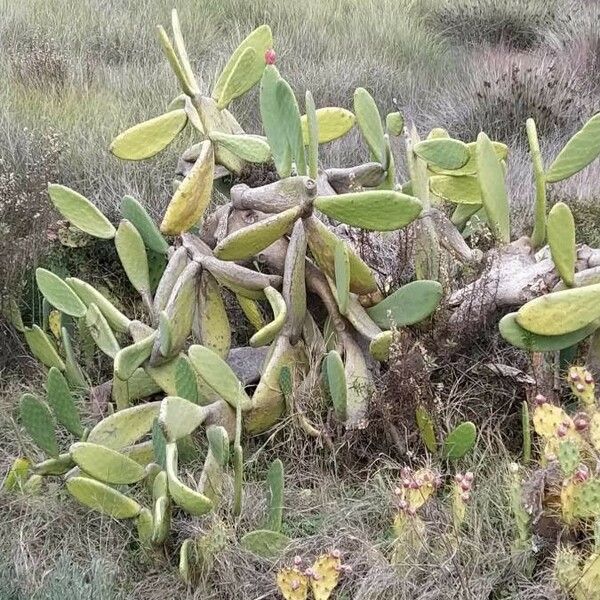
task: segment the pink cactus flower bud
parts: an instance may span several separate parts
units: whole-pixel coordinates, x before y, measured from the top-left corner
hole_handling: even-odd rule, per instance
[[[469,471],[468,470],[465,474],[465,479],[470,482],[471,482],[474,480],[474,476],[473,472]]]
[[[586,371],[585,376],[585,382],[588,384],[592,384],[594,381],[593,377],[590,373]]]
[[[568,431],[568,427],[563,423],[562,423],[556,428],[556,433],[558,437],[562,437],[566,436]]]
[[[335,564],[337,565],[334,565],[334,570],[339,573],[340,571],[341,573],[344,569],[343,565],[339,564]]]
[[[405,488],[409,488],[411,485],[411,481],[407,479],[404,479],[402,483],[403,487]]]
[[[461,494],[461,499],[465,502],[469,501],[470,497],[470,493],[467,491],[466,491]]]
[[[301,557],[298,555],[296,555],[293,560],[294,565],[297,566],[301,565],[303,561],[302,557]]]
[[[265,52],[265,63],[269,65],[271,65],[275,64],[276,58],[276,53],[273,48],[269,49]]]
[[[463,481],[460,485],[461,489],[466,492],[467,490],[468,492],[471,488],[471,483],[467,481]]]
[[[576,382],[579,380],[579,376],[577,372],[573,370],[572,369],[569,376],[572,382]]]
[[[581,383],[577,383],[576,386],[575,385],[577,391],[581,393],[582,392],[585,390],[585,386]]]
[[[537,394],[535,397],[535,402],[539,404],[541,404],[545,403],[547,399],[546,398],[543,394]]]
[[[419,483],[416,481],[411,481],[409,484],[409,488],[415,490],[419,489],[420,487]]]
[[[314,581],[319,581],[322,577],[319,573],[315,572],[313,572],[312,576],[311,576]]]
[[[331,550],[330,554],[333,558],[338,559],[341,557],[341,553],[340,550],[336,549],[332,549],[334,550]]]
[[[461,473],[457,473],[455,476],[455,480],[457,483],[461,483],[462,482],[464,477]]]
[[[300,582],[298,580],[294,579],[291,583],[291,587],[293,591],[297,591],[300,586]]]
[[[589,470],[586,465],[580,465],[574,475],[575,480],[582,482],[587,481],[589,478]]]
[[[305,568],[304,574],[307,578],[308,577],[312,578],[314,575],[314,570],[310,567],[306,569]]]
[[[398,504],[400,510],[405,510],[408,506],[408,502],[405,500],[401,500]]]
[[[588,421],[584,418],[576,418],[574,422],[575,427],[577,431],[583,431],[587,429],[588,427]]]

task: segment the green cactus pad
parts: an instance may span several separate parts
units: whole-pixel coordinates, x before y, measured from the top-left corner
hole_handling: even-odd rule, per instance
[[[424,161],[441,169],[450,170],[459,169],[465,165],[469,159],[470,153],[467,144],[458,140],[447,138],[434,138],[418,142],[413,149],[416,155],[423,159]]]
[[[274,558],[281,555],[292,540],[287,536],[281,533],[269,530],[256,530],[246,534],[241,538],[240,543],[243,548],[251,553],[264,558]]]
[[[326,275],[333,278],[335,274],[335,252],[339,239],[334,232],[315,217],[304,220],[304,224],[308,245],[314,259]],[[367,294],[377,291],[377,283],[371,270],[366,263],[348,246],[350,265],[350,292],[357,294]]]
[[[182,398],[174,396],[168,396],[162,400],[159,416],[159,424],[168,442],[173,442],[190,434],[202,424],[207,415],[206,410],[200,406]]]
[[[203,141],[198,159],[190,171],[176,190],[167,208],[160,226],[160,231],[167,235],[177,235],[193,227],[203,215],[210,202],[211,196],[214,171],[214,157],[213,146],[210,141]]]
[[[241,309],[248,320],[255,330],[257,330],[264,326],[265,320],[259,305],[256,301],[236,293],[236,298]]]
[[[213,351],[205,347],[198,345],[192,345],[189,349],[188,354],[193,366],[208,386],[218,394],[235,409],[239,403],[245,411],[251,406],[251,401],[244,390],[242,384],[227,363]]]
[[[458,169],[452,170],[441,169],[431,164],[429,167],[431,171],[437,174],[454,176],[477,175],[478,171],[477,152],[477,142],[471,142],[467,144],[469,150],[470,158],[464,166]],[[506,161],[508,154],[508,148],[505,144],[495,141],[491,141],[493,148],[499,161]]]
[[[58,457],[58,446],[55,429],[55,422],[49,407],[45,402],[29,393],[24,393],[20,400],[20,414],[21,422],[36,445],[52,457]]]
[[[83,435],[83,428],[78,410],[68,384],[62,373],[55,366],[49,369],[46,388],[48,401],[58,422],[74,435],[79,438]]]
[[[600,155],[600,113],[597,113],[571,138],[548,169],[546,173],[546,182],[551,183],[560,181],[573,175],[587,166]]]
[[[576,442],[572,440],[566,440],[559,443],[557,455],[560,466],[562,471],[565,476],[571,476],[579,466],[581,457],[579,448]]]
[[[600,283],[589,286],[558,291],[534,299],[522,306],[517,312],[516,320],[519,325],[527,330],[540,335],[555,336],[572,333],[586,327],[600,317]]]
[[[461,458],[471,450],[475,444],[477,433],[475,425],[471,422],[464,422],[459,425],[446,436],[443,446],[443,456],[450,460],[457,460]]]
[[[0,314],[19,332],[23,334],[26,328],[23,323],[21,312],[17,303],[13,297],[10,297],[0,302]]]
[[[185,77],[190,87],[195,93],[199,92],[198,86],[194,76],[184,43],[178,14],[176,9],[172,9],[171,14],[171,23],[173,35],[173,40],[178,59]]]
[[[260,86],[260,112],[264,130],[267,137],[277,172],[281,178],[289,177],[292,169],[292,151],[289,145],[285,127],[285,122],[280,112],[280,107],[277,95],[278,86],[281,76],[274,65],[267,65],[263,73]]]
[[[505,181],[504,171],[491,141],[485,133],[480,133],[477,142],[477,153],[478,175],[481,191],[482,201],[488,217],[488,223],[493,233],[501,243],[506,244],[510,243],[510,213]]]
[[[225,428],[221,426],[212,425],[207,428],[206,433],[210,451],[214,456],[221,467],[224,467],[229,461],[229,457],[230,453],[229,448],[229,440],[227,432]]]
[[[59,277],[50,271],[39,267],[36,271],[36,282],[40,291],[49,303],[57,309],[68,315],[75,317],[83,317],[86,311],[86,307],[70,286]]]
[[[277,87],[275,95],[280,116],[282,120],[282,131],[286,138],[290,154],[292,159],[295,163],[298,175],[307,175],[307,169],[300,114],[298,104],[296,98],[292,89],[288,82],[281,78],[277,82]]]
[[[283,499],[284,489],[284,469],[283,464],[280,459],[275,459],[270,466],[267,474],[268,496],[268,518],[266,528],[271,531],[278,532],[281,530],[282,522],[284,497]]]
[[[373,358],[381,362],[385,362],[389,360],[390,349],[394,336],[392,331],[383,331],[376,336],[370,343],[369,348],[369,352]]]
[[[135,518],[139,515],[142,508],[136,501],[126,496],[120,492],[100,482],[90,478],[77,476],[67,479],[66,486],[70,494],[82,504],[92,509],[117,519]]]
[[[505,315],[499,322],[499,329],[500,333],[505,340],[514,346],[532,352],[551,352],[558,351],[569,348],[585,339],[593,333],[597,328],[597,324],[594,322],[587,326],[569,333],[558,335],[539,335],[531,332],[521,327],[517,321],[517,312]]]
[[[574,489],[573,500],[573,516],[577,518],[595,518],[600,516],[600,479],[593,478],[588,480],[580,485],[576,485]]]
[[[118,135],[112,142],[109,148],[110,152],[119,158],[126,160],[142,160],[152,157],[168,146],[184,128],[187,122],[187,116],[184,109],[176,109],[132,127]]]
[[[209,138],[219,147],[225,148],[235,155],[244,160],[253,163],[263,163],[268,161],[271,155],[271,151],[268,143],[265,138],[256,135],[242,134],[228,134],[216,131],[209,132]]]
[[[86,441],[119,450],[136,442],[151,430],[154,420],[158,415],[160,408],[160,401],[155,401],[119,411],[107,417],[98,423],[90,432]]]
[[[104,296],[91,285],[77,278],[67,278],[66,281],[88,308],[93,302],[104,316],[113,330],[122,333],[128,333],[131,321],[122,313]]]
[[[367,309],[367,313],[372,320],[382,328],[388,329],[393,326],[401,327],[418,323],[432,314],[436,309],[443,295],[443,289],[439,282],[431,280],[421,280],[406,284],[374,306]]]
[[[197,404],[199,399],[196,373],[192,367],[187,357],[180,357],[176,359],[175,372],[175,386],[177,393],[177,395],[193,403]]]
[[[330,350],[326,356],[323,363],[323,372],[327,389],[332,401],[336,418],[341,422],[345,422],[347,415],[347,385],[343,361],[339,353],[335,350]]]
[[[33,472],[39,475],[45,476],[52,475],[62,475],[66,473],[75,466],[75,465],[69,453],[64,453],[55,458],[48,459],[39,463],[36,463],[32,468]]]
[[[458,177],[446,175],[435,175],[429,178],[430,191],[433,195],[446,201],[461,205],[477,206],[481,206],[482,200],[480,185],[477,177],[467,175]]]
[[[186,248],[180,247],[171,256],[163,273],[154,295],[154,302],[153,307],[156,315],[166,308],[168,302],[177,281],[189,262]]]
[[[42,329],[35,325],[30,329],[25,329],[24,334],[25,339],[32,353],[41,363],[50,368],[55,367],[62,371],[65,371],[65,363],[58,353],[54,344]]]
[[[171,323],[165,311],[162,311],[159,315],[158,336],[155,341],[155,349],[158,342],[158,347],[162,356],[168,358],[172,358],[175,353],[173,350],[173,332]]]
[[[394,191],[388,190],[377,190],[375,191],[356,192],[332,196],[322,196],[315,199],[314,206],[328,216],[341,222],[368,230],[383,231],[389,231],[401,228],[412,222],[421,214],[422,204],[417,198]]]
[[[273,312],[273,320],[268,323],[252,336],[249,343],[253,347],[258,347],[266,345],[272,342],[282,329],[287,318],[287,306],[281,294],[274,288],[269,286],[264,291]]]
[[[143,294],[149,294],[150,290],[150,281],[149,274],[148,259],[143,238],[132,223],[124,219],[120,223],[115,236],[115,244],[119,258],[129,280],[138,293]]]
[[[138,482],[145,477],[145,470],[143,466],[123,454],[104,446],[87,442],[77,442],[70,447],[69,452],[74,462],[85,472],[96,479],[109,484],[130,484]]]
[[[0,487],[0,490],[10,491],[14,491],[22,488],[28,476],[31,467],[31,463],[28,459],[21,457],[15,459],[10,469]]]
[[[245,260],[254,256],[288,233],[294,222],[301,216],[302,207],[296,206],[240,229],[225,237],[216,247],[214,251],[215,255],[222,260]]]
[[[437,453],[437,441],[434,421],[430,413],[422,406],[418,406],[416,409],[415,414],[416,421],[422,440],[429,452],[433,453]]]
[[[365,88],[357,88],[354,93],[354,110],[359,127],[374,159],[381,164],[385,164],[385,143],[384,132],[378,108],[373,98]]]
[[[65,365],[64,374],[71,387],[87,390],[89,389],[88,377],[83,371],[77,361],[73,349],[71,340],[67,328],[63,326],[60,331],[62,347],[65,357],[64,361]]]
[[[574,287],[576,252],[575,223],[572,212],[564,202],[559,202],[552,207],[547,217],[547,236],[548,242],[551,252],[552,259],[564,283],[569,287]]]
[[[316,127],[318,134],[317,140],[319,144],[327,143],[344,136],[351,130],[355,123],[356,119],[355,115],[350,111],[346,109],[338,107],[324,107],[315,110],[316,122]],[[302,115],[301,122],[304,145],[308,146],[310,141],[309,136],[308,119],[307,115]]]
[[[271,30],[268,25],[261,25],[247,36],[239,45],[230,58],[219,77],[212,92],[212,96],[215,100],[220,101],[222,97],[228,81],[240,58],[248,48],[253,50],[256,58],[249,64],[246,67],[248,71],[246,75],[246,81],[250,88],[260,80],[265,68],[265,52],[273,47],[273,39]],[[220,104],[224,106],[227,104],[221,101]]]
[[[171,517],[170,502],[168,497],[163,496],[156,499],[153,511],[153,523],[154,527],[152,535],[152,543],[156,545],[163,544],[167,538],[170,529]]]
[[[90,303],[85,316],[85,323],[90,334],[94,341],[103,353],[114,359],[120,349],[119,344],[105,317],[94,303]]]
[[[387,114],[386,119],[386,131],[389,135],[398,136],[402,135],[404,128],[404,118],[400,112],[392,112]]]
[[[349,296],[350,292],[350,260],[347,246],[341,239],[335,249],[334,257],[335,279],[335,284],[336,298],[340,312],[345,315],[348,309]]]
[[[311,179],[316,180],[318,176],[319,142],[319,137],[318,124],[314,100],[312,94],[307,90],[305,96],[305,103],[306,115],[301,118],[302,133],[303,137],[303,142],[306,147],[306,152],[308,167],[308,174]]]
[[[156,331],[153,334],[120,350],[116,355],[114,361],[114,367],[116,375],[122,380],[126,380],[130,378],[138,367],[139,367],[150,357],[157,335]]]
[[[195,491],[181,482],[178,477],[177,472],[177,447],[175,443],[168,443],[166,447],[166,469],[168,481],[168,488],[169,494],[175,503],[185,511],[194,516],[201,516],[212,510],[213,504],[209,498],[202,494]]]
[[[57,184],[48,184],[48,190],[51,201],[60,214],[74,226],[88,234],[103,239],[112,239],[116,232],[114,227],[110,222],[92,203],[79,193],[65,186]]]
[[[140,234],[143,239],[145,245],[148,249],[160,254],[167,254],[169,246],[160,232],[156,224],[141,203],[131,196],[124,196],[120,205],[120,211],[123,217],[132,223]]]

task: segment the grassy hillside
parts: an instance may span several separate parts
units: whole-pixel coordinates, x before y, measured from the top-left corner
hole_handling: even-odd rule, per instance
[[[37,260],[48,251],[48,231],[58,217],[48,208],[47,181],[57,181],[79,190],[111,216],[123,195],[135,195],[158,217],[168,201],[176,158],[193,139],[184,138],[151,160],[130,164],[112,157],[106,149],[118,131],[160,113],[179,91],[157,42],[154,25],[169,22],[171,7],[178,9],[192,63],[203,89],[209,90],[239,40],[260,23],[269,23],[276,37],[277,64],[300,98],[310,88],[318,106],[337,105],[351,108],[353,90],[360,85],[370,90],[384,113],[396,106],[425,134],[434,126],[446,127],[453,136],[471,142],[482,129],[511,147],[508,176],[517,231],[531,211],[531,169],[524,138],[525,118],[536,118],[546,161],[600,106],[600,8],[595,0],[309,0],[0,0],[0,292],[16,290]],[[463,530],[453,528],[448,497],[433,501],[427,511],[429,527],[421,555],[408,557],[401,569],[389,565],[395,492],[402,464],[412,457],[410,444],[400,449],[383,440],[361,437],[334,456],[285,426],[248,444],[247,508],[242,520],[180,519],[165,557],[155,565],[143,554],[128,523],[111,521],[74,505],[63,487],[51,482],[41,495],[0,494],[0,600],[161,600],[165,598],[258,600],[276,598],[274,564],[245,553],[236,542],[239,532],[260,525],[266,501],[262,481],[268,462],[279,455],[287,467],[285,532],[298,540],[288,553],[312,556],[337,546],[354,571],[344,579],[337,598],[347,600],[536,600],[562,598],[548,573],[551,537],[536,539],[539,568],[532,577],[530,553],[514,551],[515,527],[507,488],[511,462],[519,451],[511,432],[517,431],[522,389],[485,371],[491,348],[474,347],[461,365],[427,365],[433,371],[452,373],[447,382],[440,375],[435,393],[445,400],[439,415],[448,428],[464,415],[483,424],[476,452],[460,467],[477,472],[476,494]],[[15,335],[0,321],[0,480],[16,455],[37,452],[22,436],[15,403],[22,392],[41,390],[43,380]],[[550,201],[569,200],[584,239],[600,244],[599,163],[553,189]],[[187,589],[176,574],[177,549],[184,538],[203,534],[218,524],[228,537],[210,575],[196,589]],[[321,157],[328,166],[350,165],[367,157],[356,133],[326,147]],[[259,132],[256,89],[233,105],[246,131]],[[84,257],[109,280],[115,255],[95,254],[94,246]],[[494,358],[521,368],[522,355],[491,342]],[[382,401],[398,402],[399,390],[392,388]],[[396,165],[401,176],[405,167],[400,157]]]

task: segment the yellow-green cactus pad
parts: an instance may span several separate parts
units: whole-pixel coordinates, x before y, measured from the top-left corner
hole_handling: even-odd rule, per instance
[[[272,342],[282,329],[287,319],[287,306],[281,294],[274,288],[269,285],[264,291],[273,312],[273,320],[268,323],[253,335],[250,340],[251,347],[258,347],[266,345]]]
[[[354,93],[354,111],[358,125],[374,159],[381,164],[385,164],[385,140],[383,127],[377,106],[373,98],[365,88],[357,88]]]
[[[86,326],[91,336],[101,351],[113,359],[120,350],[120,346],[105,317],[94,303],[91,303],[87,309],[85,320]]]
[[[302,212],[302,207],[296,206],[240,229],[225,237],[216,247],[214,252],[217,257],[223,260],[245,260],[254,256],[288,233],[294,223],[300,216]]]
[[[310,582],[313,595],[315,600],[328,600],[339,581],[341,574],[341,560],[336,553],[330,553],[319,556],[312,567],[314,575]]]
[[[465,165],[470,157],[469,148],[464,142],[450,138],[433,138],[416,143],[412,151],[418,156],[428,163],[442,169],[451,170],[459,169]]]
[[[518,310],[516,319],[519,325],[527,330],[540,335],[561,335],[577,331],[587,326],[600,317],[600,283],[588,286],[558,291],[536,298],[527,303]]]
[[[85,315],[86,307],[70,286],[59,277],[50,271],[39,267],[36,271],[36,282],[40,291],[48,302],[58,310],[73,317],[81,317]]]
[[[222,147],[228,150],[235,155],[244,160],[253,163],[262,163],[268,161],[271,155],[270,147],[266,139],[260,136],[247,134],[228,134],[216,131],[211,131],[209,137],[218,147]]]
[[[65,371],[65,363],[58,353],[57,349],[50,339],[42,329],[34,324],[31,329],[26,328],[24,332],[25,339],[33,355],[43,364],[47,367],[55,367],[62,371]]]
[[[159,400],[119,411],[107,417],[98,423],[90,432],[86,441],[118,450],[136,443],[141,438],[151,431],[154,419],[158,417],[161,404]]]
[[[52,202],[55,207],[61,214],[65,218],[74,226],[88,234],[103,239],[112,239],[116,232],[114,227],[110,222],[92,203],[79,193],[65,186],[57,184],[48,184],[48,191]]]
[[[164,215],[160,228],[161,232],[168,235],[177,235],[193,227],[203,215],[211,199],[212,186],[214,171],[214,153],[211,141],[204,141],[202,145],[200,154],[193,167],[175,192]]]
[[[197,305],[195,311],[193,327],[194,340],[217,353],[220,357],[225,359],[229,352],[231,344],[231,327],[219,285],[215,278],[207,271],[203,271],[197,293]],[[257,309],[255,302],[248,299],[243,300]],[[238,301],[242,298],[238,296]]]
[[[559,202],[552,207],[547,217],[547,236],[548,242],[551,252],[552,259],[563,282],[569,287],[574,287],[576,252],[575,223],[572,212],[564,202]]]
[[[76,476],[68,479],[66,485],[67,489],[71,495],[81,503],[87,507],[117,519],[135,518],[139,515],[142,508],[135,500],[126,496],[113,488],[91,478]]]
[[[145,477],[144,467],[125,455],[104,446],[88,442],[77,442],[70,447],[69,452],[74,462],[84,471],[96,479],[109,484],[131,484],[139,481]]]
[[[314,202],[314,206],[328,216],[341,222],[368,230],[383,231],[389,231],[401,228],[412,222],[421,214],[422,204],[417,198],[391,190],[374,190],[376,191],[357,192],[332,196],[326,196],[318,197]]]
[[[159,424],[165,437],[168,442],[173,442],[190,434],[202,424],[205,419],[207,414],[204,408],[183,398],[175,396],[168,396],[162,400],[158,419]]]
[[[130,221],[123,219],[119,225],[115,237],[115,244],[119,258],[129,280],[138,293],[144,295],[150,293],[150,278],[148,262],[145,246],[142,236]]]
[[[318,143],[321,144],[329,142],[344,136],[351,130],[356,121],[355,115],[349,110],[339,107],[324,107],[315,110],[318,135]],[[309,137],[307,115],[302,115],[301,120],[304,144],[309,146]]]
[[[477,177],[467,175],[461,176],[435,175],[429,178],[430,191],[433,195],[443,200],[457,204],[475,205],[480,206],[482,203],[481,189]]]
[[[573,136],[562,150],[548,169],[546,173],[546,182],[552,183],[566,179],[584,168],[588,165],[600,155],[600,113],[597,113],[584,125],[582,129]]]
[[[187,115],[184,109],[176,109],[134,126],[118,135],[112,142],[109,149],[113,154],[119,158],[127,160],[142,160],[152,157],[169,145],[187,124]]]
[[[309,578],[296,567],[284,567],[277,572],[277,585],[280,592],[286,600],[306,600],[308,596],[309,582]]]

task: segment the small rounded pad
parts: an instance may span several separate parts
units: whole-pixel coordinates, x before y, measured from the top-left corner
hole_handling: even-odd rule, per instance
[[[277,573],[277,585],[279,590],[286,600],[305,600],[308,595],[309,578],[296,567],[284,567]]]
[[[311,587],[315,600],[328,600],[339,581],[341,572],[341,559],[333,553],[320,555],[313,565],[312,570],[314,574],[311,580]]]

